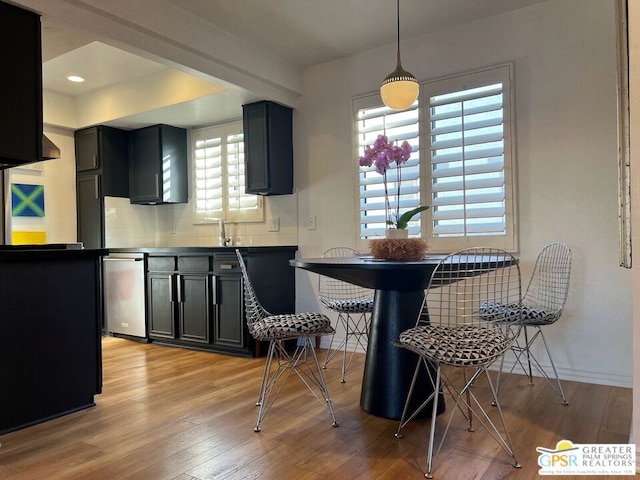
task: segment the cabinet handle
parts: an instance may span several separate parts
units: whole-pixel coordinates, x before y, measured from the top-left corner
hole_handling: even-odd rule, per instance
[[[160,196],[160,191],[159,180],[159,176],[157,172],[155,175],[155,195],[158,199]]]
[[[211,276],[212,288],[212,305],[214,306],[218,304],[217,276],[213,275]]]
[[[97,154],[93,154],[93,167],[96,168],[98,167],[98,156]]]
[[[95,176],[94,179],[94,183],[95,199],[98,200],[99,198],[99,191],[98,176]]]
[[[225,270],[231,270],[233,269],[233,265],[231,264],[220,264],[219,267],[220,269]]]
[[[183,302],[182,293],[182,277],[180,274],[176,274],[176,282],[177,298],[177,302],[181,303]]]

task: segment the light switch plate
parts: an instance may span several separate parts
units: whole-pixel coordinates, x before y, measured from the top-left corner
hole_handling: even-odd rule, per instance
[[[280,228],[280,224],[279,217],[272,217],[269,221],[268,227],[268,231],[271,232],[278,232]]]
[[[316,216],[309,216],[308,221],[308,230],[316,230]]]

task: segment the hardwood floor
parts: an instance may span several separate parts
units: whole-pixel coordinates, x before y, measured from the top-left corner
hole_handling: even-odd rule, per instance
[[[288,381],[275,407],[266,415],[260,434],[253,431],[257,412],[255,407],[265,359],[244,359],[105,337],[103,341],[104,369],[104,393],[96,397],[97,406],[0,437],[0,478],[4,480],[29,479],[174,479],[178,480],[223,479],[386,479],[423,478],[430,421],[417,419],[405,428],[403,440],[394,438],[398,421],[377,418],[359,409],[359,392],[364,356],[359,354],[347,375],[347,383],[340,384],[340,360],[332,361],[325,372],[340,426],[332,429],[330,416],[298,381]],[[522,469],[513,469],[506,455],[481,427],[469,434],[455,419],[441,453],[436,459],[434,477],[447,480],[470,479],[539,479],[536,446],[552,447],[563,438],[578,443],[627,443],[631,416],[631,389],[563,382],[570,406],[561,405],[559,397],[542,381],[530,387],[524,377],[511,376],[500,397]],[[473,388],[479,397],[486,396],[487,387],[480,382]],[[437,422],[446,422],[446,413]]]

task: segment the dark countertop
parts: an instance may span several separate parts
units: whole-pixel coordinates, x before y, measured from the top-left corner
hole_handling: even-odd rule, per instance
[[[204,253],[208,254],[215,253],[224,253],[235,254],[235,248],[239,249],[243,253],[247,253],[271,251],[286,251],[297,250],[298,246],[291,246],[236,246],[224,247],[218,246],[204,247],[153,247],[121,248],[108,248],[109,253],[144,253],[152,255],[176,255],[185,254],[183,255]]]
[[[14,246],[6,245],[0,246],[0,262],[42,260],[57,259],[61,258],[70,259],[94,257],[107,256],[110,250],[106,249],[90,249],[70,248],[68,249],[58,246],[63,244],[56,244],[56,246],[42,245],[33,246],[29,245],[22,245]]]

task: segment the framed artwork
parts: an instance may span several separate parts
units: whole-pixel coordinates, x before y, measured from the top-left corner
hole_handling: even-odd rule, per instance
[[[45,217],[44,189],[44,185],[30,184],[25,184],[11,183],[11,213],[13,217]]]

